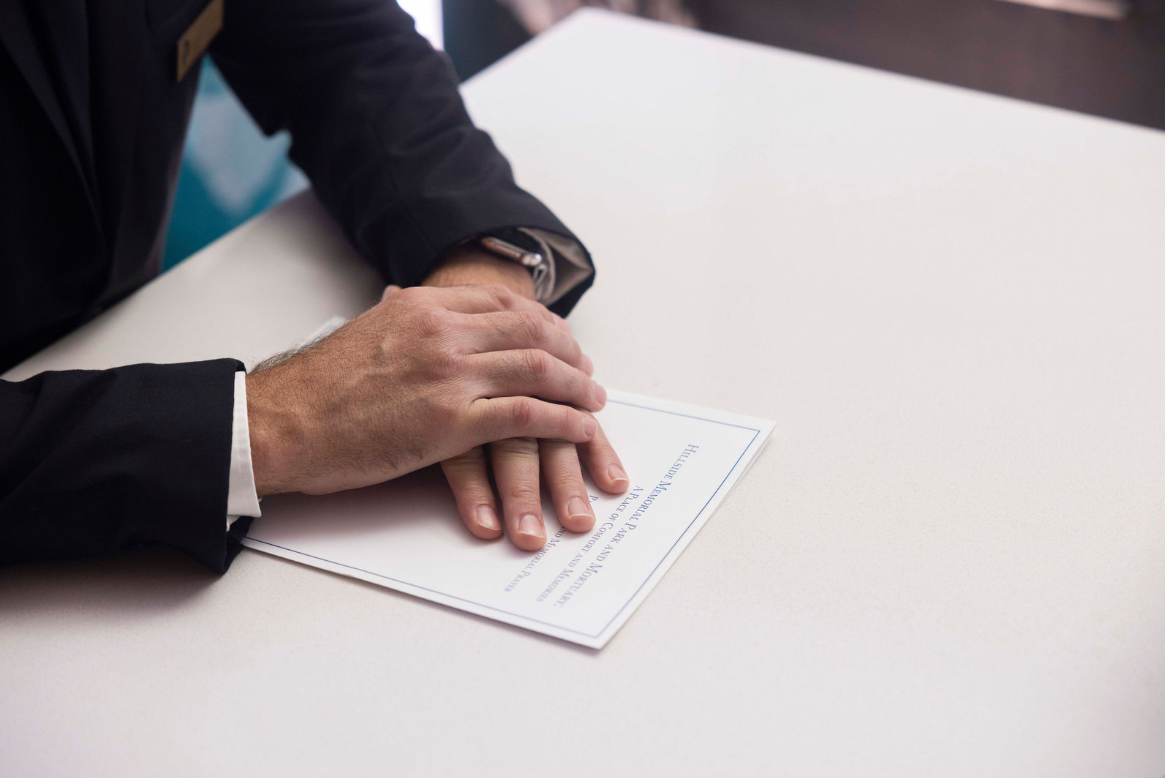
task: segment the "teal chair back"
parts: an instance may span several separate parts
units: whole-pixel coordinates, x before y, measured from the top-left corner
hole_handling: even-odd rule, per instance
[[[236,226],[288,196],[306,187],[306,178],[286,158],[289,140],[285,132],[271,137],[264,136],[239,103],[214,65],[207,58],[202,67],[201,78],[185,147],[173,213],[164,252],[163,268],[168,269]]]

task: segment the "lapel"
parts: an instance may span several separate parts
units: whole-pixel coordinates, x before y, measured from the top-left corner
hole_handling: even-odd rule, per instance
[[[48,117],[75,169],[80,185],[84,188],[93,218],[99,222],[95,183],[92,177],[93,165],[90,128],[87,117],[67,114],[62,98],[55,85],[44,58],[44,51],[38,43],[24,3],[13,0],[0,0],[0,44],[5,48]],[[75,7],[62,20],[74,35],[85,35],[85,16],[83,7]],[[81,67],[87,67],[87,63],[81,62]]]

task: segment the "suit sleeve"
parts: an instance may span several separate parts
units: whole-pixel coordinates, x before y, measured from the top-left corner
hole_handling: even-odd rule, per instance
[[[45,372],[21,382],[0,382],[0,564],[24,561],[100,556],[126,549],[162,545],[182,550],[217,572],[225,572],[238,549],[250,520],[237,521],[229,534],[224,529],[231,449],[234,373],[243,366],[233,359],[166,365],[135,365],[101,371]]]
[[[474,127],[458,94],[456,78],[447,59],[415,31],[412,19],[390,0],[239,0],[228,4],[223,31],[212,48],[212,56],[235,91],[265,133],[288,129],[292,137],[291,158],[307,173],[320,200],[341,225],[356,248],[388,281],[404,286],[418,284],[446,251],[463,241],[482,234],[519,227],[542,230],[578,240],[547,207],[516,185],[509,165],[486,133]],[[565,315],[593,280],[593,264],[587,277],[551,307]]]

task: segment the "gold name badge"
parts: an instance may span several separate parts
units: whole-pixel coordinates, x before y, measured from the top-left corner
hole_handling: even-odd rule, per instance
[[[177,80],[181,81],[191,67],[205,52],[211,42],[222,29],[224,0],[212,0],[191,25],[178,42],[177,55]]]

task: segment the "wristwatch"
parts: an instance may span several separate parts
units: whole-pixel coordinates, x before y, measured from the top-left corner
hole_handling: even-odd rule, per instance
[[[555,287],[555,270],[551,248],[530,231],[520,228],[482,236],[476,239],[477,244],[486,251],[500,258],[519,264],[530,271],[534,282],[535,300],[542,301],[549,299]]]

